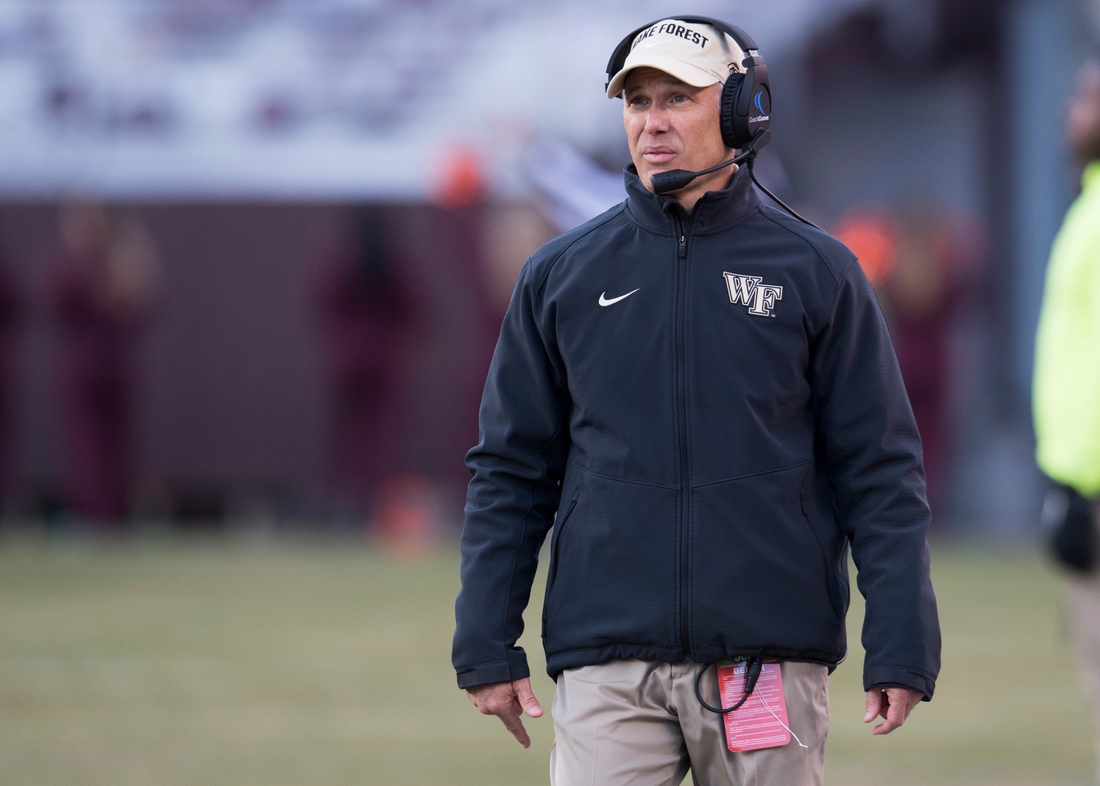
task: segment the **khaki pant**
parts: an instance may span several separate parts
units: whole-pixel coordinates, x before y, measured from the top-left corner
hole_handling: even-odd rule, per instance
[[[1096,746],[1098,767],[1097,782],[1100,783],[1100,572],[1081,577],[1071,577],[1068,581],[1067,595],[1071,636],[1076,650],[1081,687],[1089,703],[1097,736]],[[1094,510],[1094,522],[1100,528],[1100,504]]]
[[[828,728],[827,668],[816,664],[782,662],[781,667],[790,728],[807,748],[800,747],[794,738],[786,746],[739,753],[729,752],[721,717],[702,708],[694,693],[694,680],[700,664],[676,664],[632,660],[568,670],[559,675],[552,711],[556,737],[550,760],[551,786],[677,786],[691,769],[696,786],[822,786],[825,744]],[[702,696],[713,705],[718,701],[716,668],[710,667],[701,683]]]

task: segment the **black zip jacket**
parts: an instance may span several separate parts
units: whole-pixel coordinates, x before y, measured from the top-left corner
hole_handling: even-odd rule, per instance
[[[525,654],[517,645],[541,545],[556,518],[542,623],[548,673],[620,659],[707,663],[742,656],[763,656],[836,665],[845,657],[849,543],[866,600],[864,687],[903,685],[931,697],[939,667],[940,637],[925,534],[929,520],[918,432],[876,298],[850,250],[830,236],[760,202],[744,170],[724,190],[705,194],[689,216],[673,199],[651,194],[628,167],[626,202],[543,246],[527,263],[519,277],[492,362],[480,411],[480,442],[466,457],[473,476],[467,499],[453,661],[461,688],[530,676]]]

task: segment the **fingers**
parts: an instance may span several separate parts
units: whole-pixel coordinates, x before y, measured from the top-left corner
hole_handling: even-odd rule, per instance
[[[531,741],[523,725],[519,715],[514,713],[510,710],[500,713],[496,713],[503,723],[506,728],[525,749],[530,747]]]
[[[512,683],[516,693],[517,698],[524,712],[531,717],[537,718],[542,716],[543,711],[532,690],[529,678],[523,678]]]
[[[871,722],[878,716],[884,717],[885,722],[875,727],[871,732],[875,735],[883,735],[888,734],[903,725],[912,709],[919,701],[921,696],[919,692],[903,688],[886,688],[869,691],[867,697],[867,712],[864,717],[864,722]],[[876,710],[872,714],[872,706]]]
[[[522,723],[521,716],[525,712],[532,717],[540,717],[543,711],[531,689],[529,679],[525,678],[511,683],[507,682],[478,686],[467,690],[467,695],[481,713],[488,715],[496,715],[508,730],[524,748],[530,747],[531,740]]]
[[[900,727],[904,723],[906,712],[899,704],[893,703],[889,703],[884,714],[885,721],[872,729],[872,735],[885,735]]]
[[[877,689],[872,689],[866,693],[866,710],[863,719],[864,724],[872,722],[881,714],[885,717],[885,711],[886,697],[884,691]]]

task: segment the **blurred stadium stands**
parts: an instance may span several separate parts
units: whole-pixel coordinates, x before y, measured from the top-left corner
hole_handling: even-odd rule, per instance
[[[141,518],[359,526],[365,516],[449,527],[461,509],[464,451],[476,440],[476,403],[503,306],[519,264],[541,242],[619,199],[618,171],[628,160],[616,103],[602,96],[606,57],[623,33],[653,18],[685,11],[723,17],[751,31],[769,62],[776,102],[774,141],[761,161],[761,177],[816,220],[836,229],[866,216],[886,216],[890,250],[937,301],[922,312],[942,352],[913,361],[913,390],[920,386],[940,437],[936,526],[1002,538],[1031,538],[1039,501],[1028,410],[1031,343],[1047,249],[1076,185],[1061,142],[1061,112],[1076,66],[1096,40],[1100,3],[1090,0],[776,0],[772,2],[505,2],[501,0],[0,0],[0,248],[9,300],[3,338],[0,466],[5,521],[77,516],[59,365],[59,332],[45,293],[59,243],[58,207],[75,199],[101,202],[146,233],[163,269],[163,285],[135,348],[128,505]],[[356,341],[400,346],[396,357],[360,368],[387,413],[384,424],[363,425],[387,466],[360,496],[340,484],[338,379],[337,350],[319,291],[327,267],[384,258],[409,301],[399,329],[380,327],[368,298],[347,324],[371,323]],[[386,216],[378,248],[357,253],[356,227],[364,208]],[[917,204],[934,225],[919,241],[903,231]],[[899,316],[899,286],[883,283],[883,302]]]
[[[0,157],[0,194],[52,196],[78,189],[118,198],[423,199],[433,180],[432,167],[457,138],[514,148],[530,133],[561,135],[587,150],[619,143],[617,111],[600,93],[607,54],[626,29],[685,4],[612,0],[596,4],[569,1],[550,4],[497,0],[388,2],[379,0],[59,0],[45,3],[4,0],[0,5],[0,108],[5,119]],[[863,4],[855,0],[783,0],[758,7],[708,1],[691,4],[694,12],[731,16],[775,50],[797,50],[822,20]],[[509,158],[490,162],[506,186]]]

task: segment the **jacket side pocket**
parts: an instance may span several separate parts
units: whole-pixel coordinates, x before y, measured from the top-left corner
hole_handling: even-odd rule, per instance
[[[843,591],[840,587],[839,577],[834,573],[834,569],[827,549],[811,520],[806,501],[805,479],[799,484],[799,501],[803,519],[818,546],[823,568],[823,576],[828,597],[834,613],[838,620],[844,620],[846,612],[847,602],[838,597],[838,593]]]
[[[552,545],[549,572],[546,593],[546,597],[548,598],[557,576],[562,537],[564,536],[565,526],[569,518],[577,504],[577,499],[575,496],[570,503],[564,515],[559,521],[555,523],[555,531]]]

